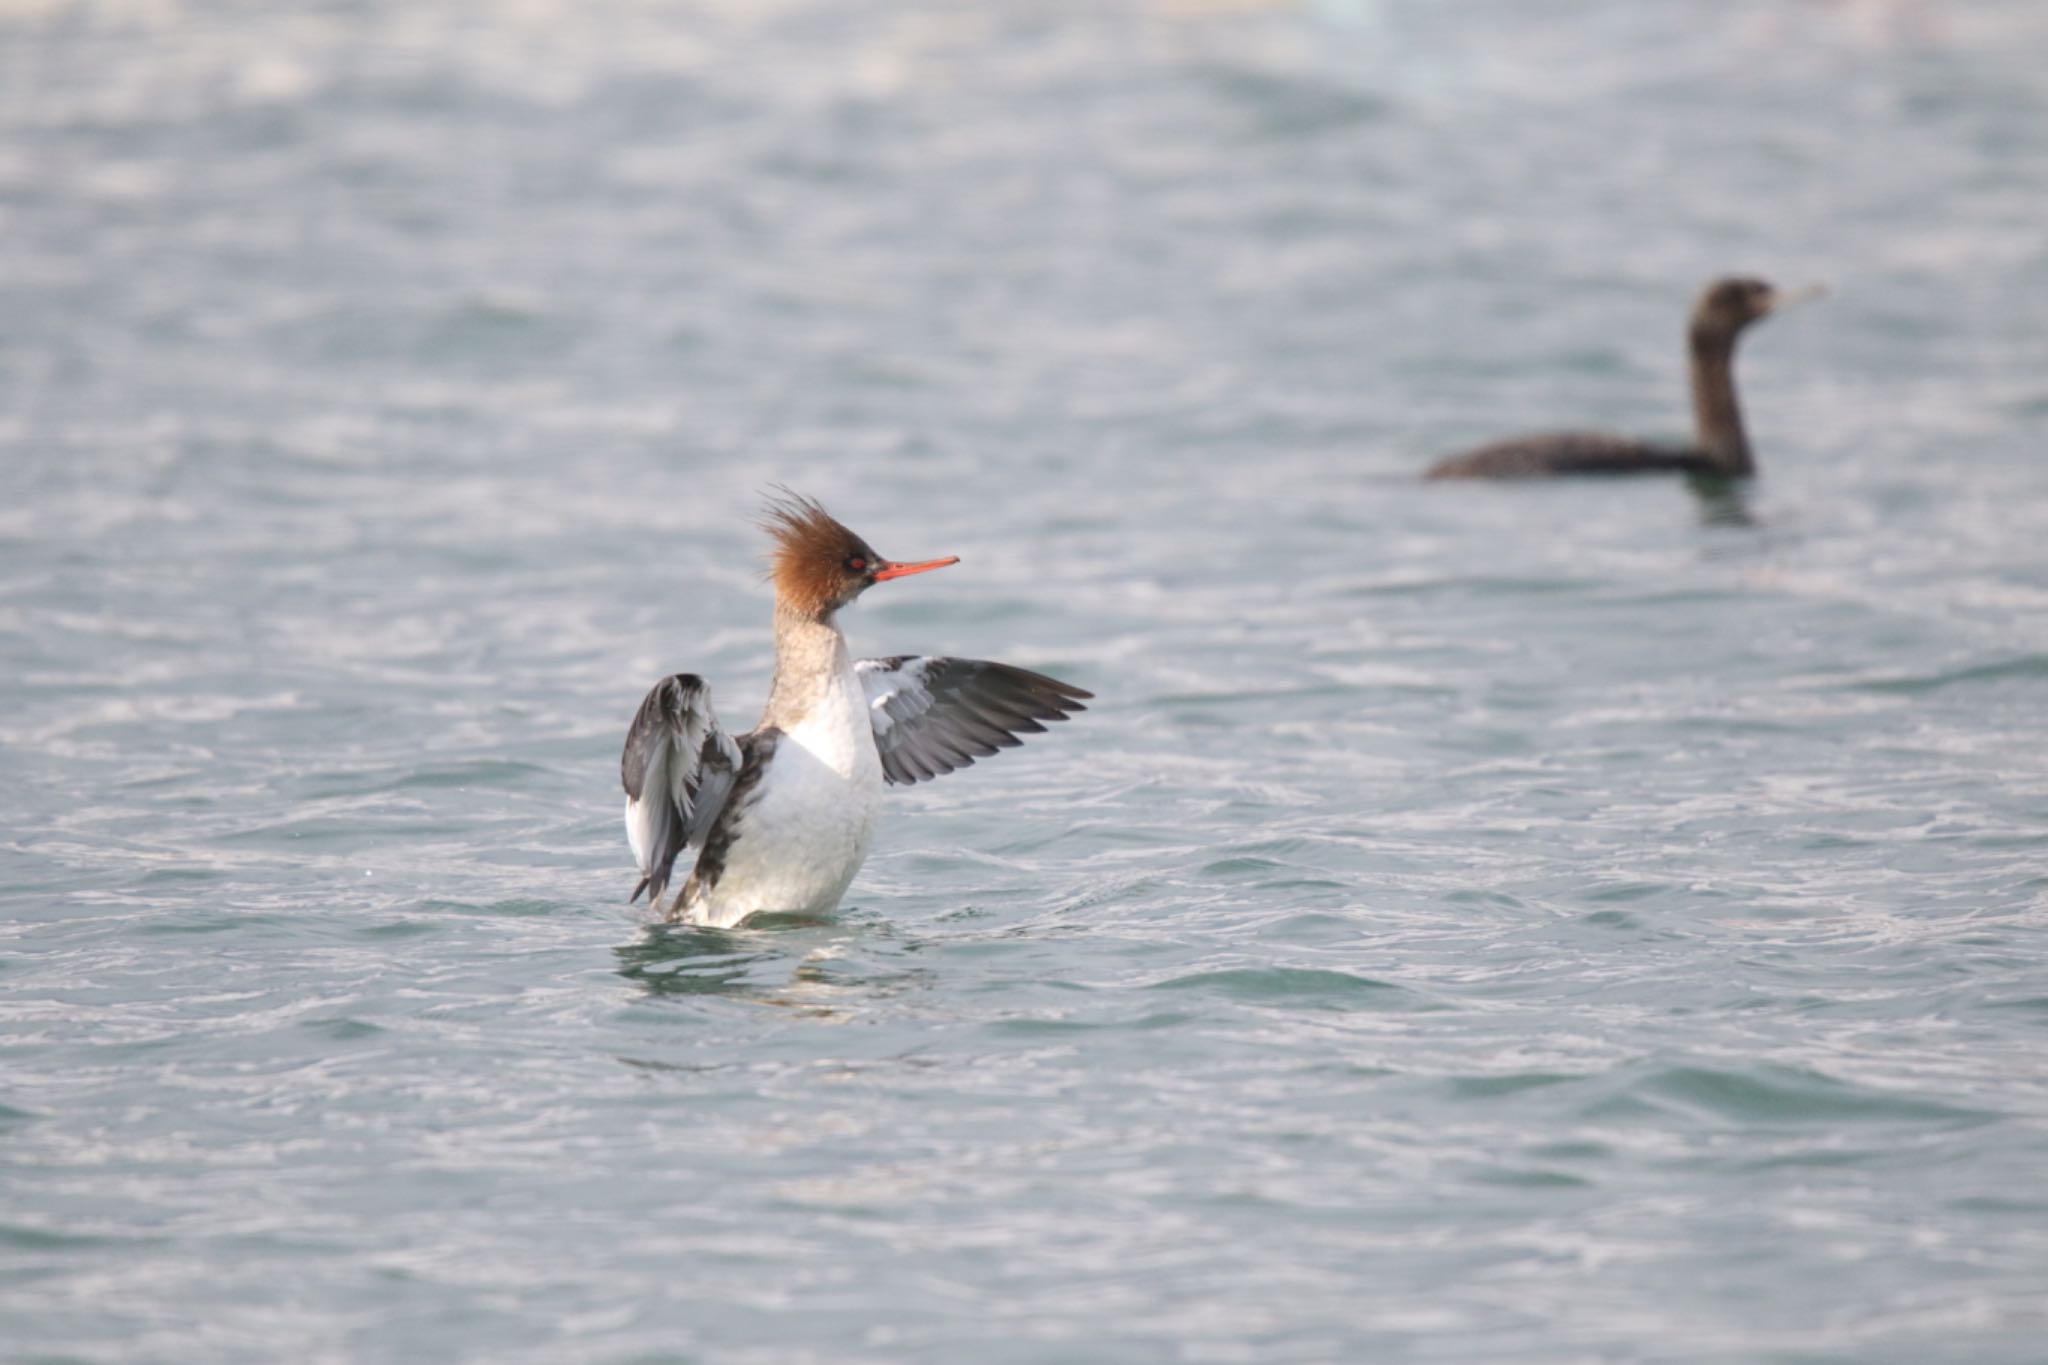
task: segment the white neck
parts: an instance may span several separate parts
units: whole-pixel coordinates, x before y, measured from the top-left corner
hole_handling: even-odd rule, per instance
[[[823,620],[793,611],[778,603],[775,617],[776,639],[776,664],[770,695],[760,724],[789,730],[827,696],[843,672],[851,670],[845,638],[830,615]]]

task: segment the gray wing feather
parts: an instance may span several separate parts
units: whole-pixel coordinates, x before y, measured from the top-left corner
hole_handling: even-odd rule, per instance
[[[627,735],[621,759],[621,780],[628,799],[625,818],[628,837],[642,876],[629,901],[647,891],[651,903],[658,902],[670,878],[674,862],[687,847],[700,845],[730,792],[740,761],[739,746],[720,727],[711,706],[709,687],[696,675],[676,674],[657,684],[644,698]]]
[[[716,886],[722,874],[743,813],[757,797],[760,783],[783,735],[780,729],[766,725],[742,737],[738,745],[740,757],[736,775],[728,776],[716,810],[703,818],[702,832],[692,836],[692,842],[702,845],[698,860],[679,902],[687,905]]]
[[[1020,734],[1045,732],[1043,721],[1057,721],[1086,708],[1081,703],[1094,694],[1039,673],[991,661],[925,656],[900,656],[859,661],[855,664],[869,702],[870,716],[885,775],[889,783],[908,784],[950,772],[1022,742]]]

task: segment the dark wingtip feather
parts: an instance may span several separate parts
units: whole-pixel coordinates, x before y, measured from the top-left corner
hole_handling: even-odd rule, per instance
[[[1083,709],[1094,693],[1032,670],[992,661],[938,657],[901,656],[863,662],[864,673],[893,673],[910,668],[901,690],[923,700],[900,704],[895,691],[876,694],[891,723],[876,732],[886,777],[892,785],[908,785],[973,765],[975,761],[1024,743],[1022,736],[1046,732],[1045,722],[1064,720]]]

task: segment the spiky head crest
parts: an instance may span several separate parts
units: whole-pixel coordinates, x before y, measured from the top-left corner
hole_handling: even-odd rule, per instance
[[[853,600],[875,581],[875,573],[887,563],[857,534],[829,514],[817,501],[780,487],[767,502],[759,523],[774,541],[771,575],[780,604],[820,621]]]

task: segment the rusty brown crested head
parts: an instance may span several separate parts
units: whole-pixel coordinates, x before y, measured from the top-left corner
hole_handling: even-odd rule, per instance
[[[957,555],[918,563],[899,563],[877,555],[864,539],[826,512],[817,501],[781,488],[768,500],[759,523],[775,542],[770,571],[779,603],[811,619],[823,621],[877,582],[943,567],[958,562]]]

